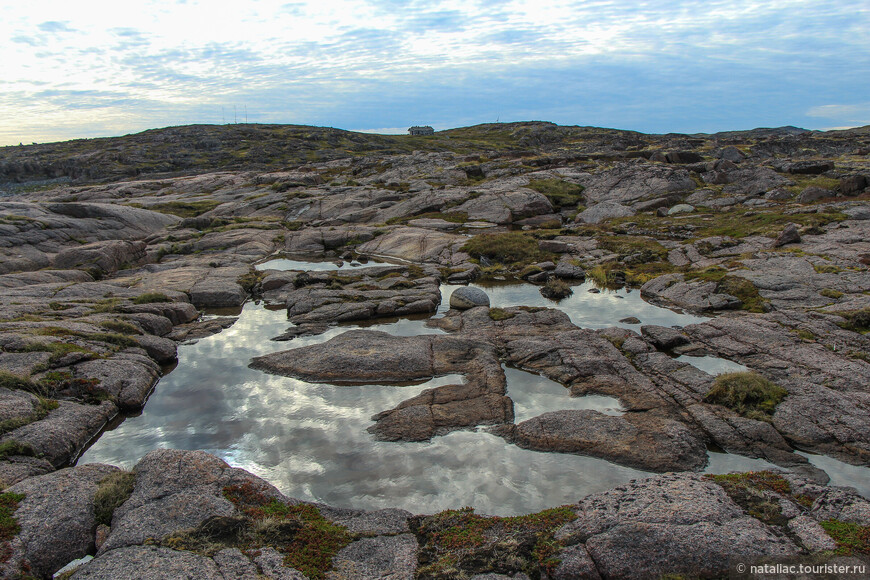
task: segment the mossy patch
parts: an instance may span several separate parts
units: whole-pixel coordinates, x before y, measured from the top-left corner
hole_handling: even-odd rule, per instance
[[[56,400],[48,399],[39,396],[37,402],[34,407],[33,412],[28,415],[19,416],[0,421],[0,435],[5,434],[21,427],[45,418],[50,412],[58,408],[59,404]]]
[[[7,440],[0,443],[0,459],[4,459],[13,456],[24,456],[33,457],[37,455],[36,451],[29,444],[23,443],[13,440]]]
[[[252,294],[259,290],[261,282],[265,276],[265,273],[252,268],[249,272],[238,277],[237,282],[244,290],[247,294]]]
[[[200,201],[192,201],[188,202],[182,201],[174,201],[155,204],[148,207],[150,210],[178,216],[183,218],[196,217],[213,209],[222,204],[222,202],[214,200],[202,200]]]
[[[716,377],[711,389],[704,398],[704,402],[725,406],[748,418],[764,421],[770,421],[776,407],[789,392],[758,374],[751,372],[724,373]]]
[[[858,310],[850,311],[843,311],[834,313],[844,318],[844,322],[839,322],[838,325],[847,330],[862,333],[867,333],[870,329],[870,307]]]
[[[5,492],[7,493],[0,493],[0,542],[7,542],[13,539],[20,531],[20,526],[14,515],[20,503],[25,498],[24,494]],[[3,549],[0,561],[4,562],[8,560],[9,555],[8,550]]]
[[[113,332],[129,335],[141,335],[142,331],[132,323],[120,320],[107,320],[99,323],[99,326]]]
[[[471,239],[462,247],[463,251],[468,252],[475,260],[485,258],[491,261],[519,266],[548,259],[549,255],[539,249],[537,240],[532,237],[516,232],[506,232],[508,233],[484,234],[478,235]]]
[[[754,472],[736,473],[717,475],[705,475],[704,477],[713,481],[720,485],[731,499],[741,507],[751,516],[771,525],[783,526],[787,525],[787,519],[783,516],[780,504],[777,496],[795,499],[804,506],[806,502],[797,498],[801,496],[793,496],[790,484],[779,474],[769,471]]]
[[[410,524],[420,543],[418,578],[444,578],[463,577],[485,573],[497,573],[509,575],[522,572],[533,578],[541,578],[543,573],[552,572],[560,561],[555,557],[562,546],[553,535],[563,525],[577,518],[571,507],[564,506],[524,516],[506,517],[488,517],[475,514],[472,508],[449,510],[430,516],[419,516],[411,519]]]
[[[844,293],[839,291],[827,288],[825,288],[821,290],[820,289],[819,294],[825,297],[837,300],[842,297]]]
[[[548,279],[544,286],[540,289],[540,293],[546,298],[557,301],[565,298],[573,294],[572,288],[564,281],[558,278],[553,277]]]
[[[223,490],[224,497],[235,505],[243,517],[237,518],[213,518],[193,530],[174,533],[160,542],[172,548],[193,550],[211,555],[215,552],[228,547],[237,547],[243,550],[255,550],[269,545],[285,555],[284,565],[298,570],[311,579],[321,579],[331,567],[334,555],[352,541],[352,535],[343,527],[326,520],[315,506],[308,504],[288,505],[259,491],[253,484],[247,482],[240,485],[227,486]]]
[[[837,544],[837,553],[843,555],[848,555],[861,554],[870,555],[870,526],[864,526],[856,524],[832,519],[825,521],[820,524]]]
[[[133,303],[139,305],[144,304],[157,303],[172,302],[172,299],[165,294],[161,293],[145,293],[138,296],[132,300]]]
[[[726,269],[716,267],[684,273],[685,281],[699,280],[709,282],[716,282],[715,293],[732,295],[741,301],[741,309],[750,312],[764,312],[767,301],[760,295],[756,286],[749,280],[743,277],[730,275]]]
[[[582,194],[584,190],[583,186],[559,179],[552,178],[550,179],[531,179],[527,187],[536,191],[546,196],[555,209],[566,208],[576,208],[583,200]]]
[[[491,320],[497,321],[501,321],[510,319],[516,316],[516,313],[510,312],[505,310],[501,308],[489,308],[489,316]]]
[[[115,511],[120,506],[129,498],[133,491],[136,476],[132,472],[119,471],[111,474],[100,481],[94,497],[94,506],[96,523],[111,526],[112,518]]]

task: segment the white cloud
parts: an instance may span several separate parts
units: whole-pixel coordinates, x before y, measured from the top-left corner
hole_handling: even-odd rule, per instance
[[[153,113],[112,103],[78,119],[89,126],[99,123],[99,116],[119,118],[149,115],[151,124],[167,124],[162,112],[198,106],[211,110],[240,98],[253,99],[279,91],[293,90],[292,99],[301,103],[337,101],[365,86],[373,90],[439,77],[465,78],[470,85],[486,74],[510,77],[518,70],[552,71],[589,64],[639,62],[666,79],[693,65],[748,67],[774,75],[824,74],[831,65],[818,62],[825,57],[866,76],[870,50],[870,10],[851,0],[728,0],[655,2],[608,0],[443,0],[439,1],[373,0],[246,0],[217,7],[213,2],[152,0],[122,3],[97,0],[43,0],[38,3],[8,3],[1,11],[0,46],[3,82],[0,91],[0,143],[28,138],[28,128],[70,116],[62,98],[44,99],[37,95],[47,87],[62,91],[96,91],[126,94],[128,99],[155,103]],[[288,107],[299,121],[317,108]],[[530,109],[544,110],[545,101],[529,92]],[[353,125],[367,126],[362,118]]]

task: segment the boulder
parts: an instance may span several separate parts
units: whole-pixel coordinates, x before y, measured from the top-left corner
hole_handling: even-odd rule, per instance
[[[801,240],[797,225],[793,223],[789,223],[785,227],[782,232],[778,235],[773,244],[773,247],[780,247],[787,244],[795,243],[799,243]]]
[[[796,199],[797,202],[802,204],[811,203],[820,199],[834,196],[834,192],[830,190],[818,187],[811,186],[802,190],[798,195]]]
[[[853,175],[841,178],[839,188],[840,193],[847,196],[854,196],[860,194],[868,185],[868,179],[863,175]]]
[[[488,295],[481,289],[473,287],[462,287],[455,290],[451,295],[449,303],[451,308],[462,310],[479,306],[490,306],[490,301]]]
[[[672,207],[668,210],[667,215],[674,215],[682,213],[692,213],[695,209],[694,207],[688,204],[679,204]]]

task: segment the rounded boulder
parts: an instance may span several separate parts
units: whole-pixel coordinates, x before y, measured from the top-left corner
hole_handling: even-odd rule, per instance
[[[471,287],[463,287],[455,290],[450,297],[450,307],[459,310],[463,310],[479,306],[490,306],[490,300],[487,294],[483,291],[477,288]]]

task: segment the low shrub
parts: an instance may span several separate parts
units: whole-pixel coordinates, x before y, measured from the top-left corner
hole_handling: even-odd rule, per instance
[[[758,374],[753,372],[736,372],[719,375],[714,381],[713,386],[704,398],[705,402],[725,406],[748,418],[765,421],[770,421],[776,407],[789,392]]]

